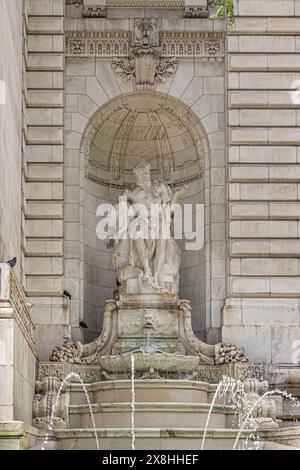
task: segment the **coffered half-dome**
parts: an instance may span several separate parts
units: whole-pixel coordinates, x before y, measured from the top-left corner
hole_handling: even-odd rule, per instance
[[[186,105],[179,101],[162,94],[146,92],[140,92],[119,97],[112,100],[97,111],[92,118],[85,132],[82,143],[82,151],[85,156],[86,173],[87,177],[102,184],[114,185],[124,187],[132,184],[134,179],[132,170],[140,160],[146,158],[150,160],[154,177],[174,185],[195,180],[202,176],[205,154],[208,150],[205,132],[198,118]]]

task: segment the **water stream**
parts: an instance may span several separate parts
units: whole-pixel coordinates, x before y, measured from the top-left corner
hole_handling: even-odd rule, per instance
[[[72,372],[62,381],[57,393],[56,398],[52,410],[50,421],[48,427],[49,432],[47,434],[43,445],[47,445],[49,438],[49,433],[53,431],[54,420],[59,401],[64,388],[67,383],[72,379],[77,379],[80,383],[83,389],[86,398],[90,413],[94,430],[97,449],[99,452],[100,448],[99,441],[92,406],[86,386],[79,374]],[[43,446],[41,450],[46,450]]]
[[[135,450],[135,358],[133,354],[131,356],[131,393],[132,397],[131,406],[131,431],[132,441],[131,446],[132,450]]]

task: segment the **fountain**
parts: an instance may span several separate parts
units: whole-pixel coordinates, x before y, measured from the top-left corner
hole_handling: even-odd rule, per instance
[[[241,436],[251,434],[247,428],[250,419],[260,429],[277,431],[276,406],[270,397],[263,367],[249,363],[242,348],[229,344],[209,345],[199,340],[191,329],[191,302],[178,298],[181,252],[172,236],[165,238],[157,233],[161,220],[151,210],[151,204],[158,204],[165,231],[171,234],[172,209],[187,188],[183,188],[173,193],[166,184],[150,181],[150,164],[144,160],[134,169],[138,185],[125,193],[119,206],[114,207],[108,217],[109,230],[107,244],[114,249],[113,261],[117,272],[118,295],[105,303],[102,334],[95,341],[85,345],[66,337],[63,345],[54,349],[49,362],[40,364],[38,387],[44,392],[35,398],[35,424],[39,425],[49,418],[47,403],[54,401],[54,393],[58,390],[50,421],[54,433],[63,448],[69,448],[76,438],[79,448],[92,448],[93,433],[99,449],[98,435],[101,440],[101,449],[149,447],[160,449],[192,448],[236,448]],[[81,401],[76,384],[72,383],[63,392],[65,381],[58,387],[58,380],[79,378],[85,389],[88,408]],[[232,427],[234,413],[240,406],[245,414],[247,399],[251,412],[236,428]],[[143,203],[147,210],[124,222],[123,214],[137,203]],[[232,406],[217,404],[219,396],[231,396]],[[149,228],[157,234],[155,238],[146,238]],[[94,431],[89,430],[90,413]],[[92,393],[93,405],[87,395]],[[57,419],[53,424],[55,410]]]

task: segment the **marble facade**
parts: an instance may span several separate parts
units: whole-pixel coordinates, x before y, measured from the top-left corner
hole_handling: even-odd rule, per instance
[[[210,21],[211,6],[209,0],[146,0],[142,2],[135,0],[0,0],[0,42],[5,45],[0,54],[0,90],[7,89],[0,96],[0,264],[1,279],[11,279],[4,261],[17,255],[14,281],[26,295],[21,302],[34,305],[22,311],[25,319],[29,316],[36,335],[33,342],[14,308],[15,302],[8,294],[0,298],[0,384],[8,383],[4,403],[0,402],[0,421],[20,421],[30,425],[36,361],[47,361],[53,348],[62,344],[64,335],[71,335],[73,341],[87,343],[99,337],[105,317],[105,302],[115,294],[116,271],[111,259],[112,252],[96,236],[97,208],[101,203],[116,202],[119,196],[132,182],[131,171],[141,157],[153,159],[152,175],[175,187],[188,184],[182,203],[203,204],[205,213],[204,246],[199,252],[183,251],[180,273],[180,297],[191,301],[193,330],[199,339],[210,345],[226,342],[241,345],[252,363],[297,364],[300,339],[300,265],[299,261],[300,209],[299,94],[300,72],[299,50],[300,0],[234,0],[235,24],[230,30],[224,20]],[[16,398],[13,382],[25,393],[27,405],[25,411]],[[1,353],[8,345],[18,345],[15,355]],[[72,293],[72,302],[62,296],[65,289]],[[79,327],[81,320],[88,324],[87,331]],[[23,374],[22,356],[28,371]]]

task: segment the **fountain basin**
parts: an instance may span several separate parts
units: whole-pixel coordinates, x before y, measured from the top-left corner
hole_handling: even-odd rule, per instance
[[[138,352],[134,354],[135,362],[135,372],[140,373],[151,371],[158,373],[162,372],[175,373],[183,373],[190,374],[194,372],[199,364],[199,357],[195,356],[187,356],[164,353],[150,353]],[[125,355],[109,356],[102,356],[99,360],[101,366],[104,371],[111,373],[131,373],[131,354],[123,354]]]

